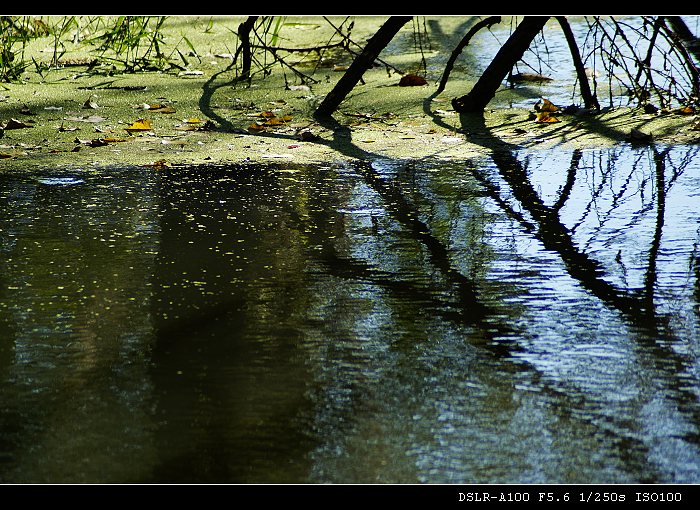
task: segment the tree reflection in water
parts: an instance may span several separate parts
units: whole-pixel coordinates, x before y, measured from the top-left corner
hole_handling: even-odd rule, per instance
[[[631,147],[578,151],[521,151],[489,140],[492,155],[467,162],[381,160],[321,167],[278,166],[162,169],[154,181],[137,172],[121,174],[117,192],[94,174],[69,191],[45,193],[38,208],[27,175],[8,177],[2,186],[3,287],[0,299],[3,362],[1,479],[5,481],[318,482],[545,483],[698,482],[698,316],[699,294],[697,194],[699,189],[697,147]],[[56,286],[83,288],[72,303]]]

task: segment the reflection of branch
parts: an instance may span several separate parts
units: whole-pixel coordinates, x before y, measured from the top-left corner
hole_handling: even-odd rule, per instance
[[[700,253],[698,253],[698,247],[699,245],[697,241],[694,246],[693,254],[691,252],[691,266],[694,267],[695,275],[695,289],[694,293],[696,314],[700,317]]]
[[[281,46],[257,45],[250,46],[255,49],[262,49],[272,51],[281,51],[293,53],[296,52],[302,53],[311,52],[319,52],[323,50],[338,48],[341,48],[345,46],[345,42],[340,42],[336,43],[331,43],[327,44],[308,47],[285,47]]]
[[[655,147],[654,152],[654,158],[656,170],[657,206],[657,211],[656,224],[654,234],[649,252],[649,260],[644,282],[644,293],[642,300],[646,303],[647,309],[647,313],[653,313],[654,307],[654,289],[657,278],[657,273],[656,269],[657,265],[658,253],[661,241],[665,210],[666,198],[665,175],[665,159],[671,148],[667,148],[660,153]]]
[[[414,238],[420,242],[427,248],[432,263],[442,274],[446,279],[457,287],[460,310],[469,315],[472,321],[478,323],[486,319],[490,314],[486,306],[482,304],[478,298],[474,282],[454,268],[451,262],[449,253],[444,244],[431,233],[429,226],[417,218],[415,210],[406,200],[402,193],[394,187],[384,181],[369,164],[360,164],[357,168],[367,184],[385,201],[387,209],[401,224],[411,232]]]
[[[381,270],[363,261],[345,255],[341,257],[334,252],[325,252],[323,257],[318,261],[325,265],[325,269],[335,277],[350,279],[354,281],[365,281],[377,286],[388,290],[397,296],[412,303],[415,307],[435,317],[439,317],[461,325],[471,326],[480,322],[481,317],[474,315],[472,309],[461,302],[456,304],[446,303],[440,298],[445,294],[435,291],[433,286],[427,288],[416,283],[403,279],[401,274]],[[499,333],[503,333],[508,329],[508,325],[489,325],[493,329],[499,329]],[[512,347],[508,347],[508,354],[512,354]]]
[[[579,281],[596,296],[607,303],[622,311],[629,313],[635,309],[634,301],[630,297],[625,295],[603,278],[604,272],[599,263],[577,249],[568,230],[560,221],[557,210],[544,204],[532,186],[524,169],[515,156],[506,150],[494,151],[492,157],[505,181],[509,184],[515,197],[536,221],[537,229],[534,235],[542,242],[545,248],[558,253],[566,266],[570,275]]]
[[[573,152],[571,161],[567,175],[567,179],[565,184],[557,201],[553,206],[554,211],[559,211],[563,206],[571,193],[576,177],[577,170],[581,159],[584,153],[579,149],[575,149]]]

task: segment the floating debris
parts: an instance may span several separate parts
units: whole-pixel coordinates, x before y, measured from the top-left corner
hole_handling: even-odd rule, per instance
[[[84,183],[83,179],[72,177],[48,177],[44,178],[39,178],[38,181],[40,184],[52,186],[60,186],[75,185]]]

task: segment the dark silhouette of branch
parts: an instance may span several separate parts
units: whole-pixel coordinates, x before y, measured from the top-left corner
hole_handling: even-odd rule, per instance
[[[700,60],[700,39],[692,33],[681,17],[677,16],[666,16],[665,19],[669,28],[680,40],[684,41],[688,49],[692,52],[696,59]]]
[[[361,79],[363,75],[373,64],[378,55],[389,43],[398,32],[413,17],[407,16],[392,16],[379,29],[356,58],[335,86],[317,108],[314,115],[318,117],[330,117],[347,95]]]
[[[250,33],[259,16],[250,16],[238,26],[238,36],[240,41],[240,45],[239,49],[242,53],[242,70],[240,80],[249,80],[250,76],[252,57],[250,39]]]
[[[501,22],[501,16],[492,16],[480,21],[473,26],[461,40],[452,52],[450,58],[446,64],[437,92],[438,93],[443,91],[449,78],[449,76],[454,66],[455,61],[475,34],[483,28],[487,27],[489,28],[495,24]]]
[[[599,110],[600,108],[597,98],[592,93],[588,79],[573,32],[567,20],[563,15],[556,18],[564,34],[571,53],[578,80],[580,85],[581,93],[585,107]]]
[[[341,27],[337,27],[328,17],[324,16],[324,20],[329,24],[342,39],[341,43],[345,49],[355,57],[356,57],[360,54],[354,50],[349,46],[351,45],[355,46],[362,50],[362,46],[350,38],[350,30],[352,29],[353,23],[351,23],[347,34],[343,34]],[[404,74],[402,71],[383,60],[376,57],[375,61],[385,66],[386,68],[391,69],[400,74]]]
[[[501,48],[470,92],[466,95],[452,100],[453,109],[458,112],[482,112],[494,96],[502,82],[515,65],[522,57],[534,39],[550,18],[546,16],[526,16]]]
[[[696,59],[700,60],[700,39],[696,38],[689,39],[682,39],[674,29],[669,28],[667,24],[662,25],[672,45],[680,54],[683,62],[691,79],[693,86],[692,95],[696,96],[700,95],[700,75],[697,67],[693,61],[690,52],[692,52]],[[665,20],[673,17],[661,18]]]
[[[636,77],[637,83],[640,79],[643,71],[651,66],[651,61],[654,48],[655,48],[657,37],[663,23],[663,17],[657,17],[653,23],[653,27],[651,36],[649,42],[646,56],[638,65],[638,69]]]

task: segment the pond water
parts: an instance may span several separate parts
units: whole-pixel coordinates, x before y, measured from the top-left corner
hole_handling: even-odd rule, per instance
[[[700,161],[697,147],[633,147],[626,144],[615,149],[580,151],[504,151],[470,163],[406,162],[378,159],[355,165],[187,168],[3,173],[0,188],[0,478],[3,483],[150,483],[154,482],[321,483],[700,483],[700,326]]]

